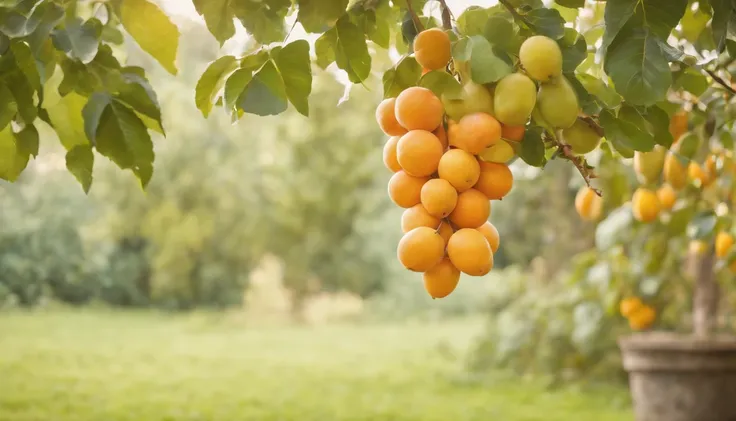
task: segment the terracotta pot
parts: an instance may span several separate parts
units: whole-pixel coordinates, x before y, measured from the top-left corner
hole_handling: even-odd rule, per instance
[[[736,337],[724,336],[704,338],[666,333],[653,332],[633,335],[620,339],[619,343],[623,356],[623,367],[628,373],[636,421],[736,421]]]

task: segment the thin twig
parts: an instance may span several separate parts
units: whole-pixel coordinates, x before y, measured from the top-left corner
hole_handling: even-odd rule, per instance
[[[564,144],[559,140],[554,132],[548,130],[548,135],[550,135],[558,149],[557,151],[560,155],[574,164],[583,178],[589,188],[594,191],[597,196],[602,197],[602,193],[599,189],[595,188],[591,185],[591,180],[597,178],[597,176],[594,172],[592,167],[588,165],[584,157],[574,154],[570,145]]]
[[[452,30],[452,17],[451,12],[445,0],[439,0],[441,8],[442,22],[445,30]]]
[[[590,128],[594,130],[599,137],[603,137],[604,135],[604,130],[599,124],[593,117],[585,115],[582,115],[578,117],[578,119],[586,123]]]
[[[511,13],[514,18],[519,20],[523,22],[529,27],[535,26],[522,15],[518,13],[518,12],[512,4],[510,4],[508,0],[498,0],[500,4],[501,4]]]
[[[406,0],[407,5],[407,9],[411,16],[416,30],[420,32],[424,30],[424,27],[419,17],[414,10],[412,5],[411,0]]]
[[[717,75],[714,71],[706,69],[703,69],[713,80],[728,90],[732,95],[736,94],[736,90],[729,84]]]

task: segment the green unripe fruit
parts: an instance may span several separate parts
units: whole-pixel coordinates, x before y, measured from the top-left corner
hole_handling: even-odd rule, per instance
[[[536,107],[539,109],[540,116],[550,125],[554,128],[563,129],[571,127],[576,122],[579,111],[579,105],[577,95],[572,86],[563,75],[547,83],[542,84],[538,94]]]
[[[495,117],[504,124],[510,126],[520,126],[526,124],[533,110],[536,103],[536,86],[532,80],[524,74],[518,73],[513,73],[502,78],[498,83],[495,89],[494,102]]]
[[[451,120],[458,121],[464,116],[468,114],[466,105],[464,100],[460,99],[449,99],[443,95],[442,97],[442,101],[445,111],[447,115]]]
[[[520,48],[519,55],[521,64],[526,71],[532,78],[541,82],[546,82],[558,77],[562,74],[562,53],[557,43],[549,37],[538,35],[529,38],[523,42]]]
[[[664,147],[657,145],[652,151],[646,152],[636,151],[634,158],[634,169],[640,182],[644,184],[653,183],[659,180],[660,175],[662,171],[667,151]]]
[[[579,155],[586,154],[592,151],[600,144],[601,138],[595,130],[584,121],[580,120],[576,120],[572,126],[566,129],[562,130],[562,138],[563,142],[569,145],[574,153]]]
[[[462,97],[464,98],[467,114],[479,112],[487,113],[493,115],[494,113],[494,103],[493,96],[489,90],[489,89],[484,86],[471,81],[468,81],[463,87]]]

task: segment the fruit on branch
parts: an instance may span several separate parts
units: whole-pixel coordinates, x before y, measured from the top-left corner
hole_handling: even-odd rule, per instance
[[[705,188],[710,184],[712,180],[711,178],[698,163],[694,161],[690,161],[688,168],[688,176],[691,181],[695,182],[696,186],[701,188]]]
[[[501,137],[501,128],[500,124],[494,117],[489,114],[480,112],[466,115],[450,128],[448,135],[450,145],[463,150],[471,154],[476,155],[480,153],[486,148],[499,141]]]
[[[470,189],[459,193],[455,208],[449,216],[449,220],[456,226],[460,228],[477,228],[487,221],[491,213],[491,204],[485,194],[475,189]]]
[[[437,137],[441,144],[444,151],[448,146],[449,144],[448,142],[447,131],[444,125],[445,124],[440,124],[437,129],[435,129],[432,133]]]
[[[435,135],[428,131],[422,130],[412,130],[400,138],[396,146],[398,164],[409,174],[418,177],[428,176],[436,172],[441,158],[443,154],[443,148],[441,142]]]
[[[502,140],[483,150],[478,156],[482,160],[486,162],[506,163],[512,159],[515,155],[514,149],[507,141],[502,139]]]
[[[376,109],[375,116],[379,126],[384,133],[389,136],[401,136],[408,131],[400,125],[395,116],[395,108],[396,98],[387,98],[380,103]]]
[[[399,242],[397,250],[397,256],[402,265],[409,270],[417,272],[424,272],[430,269],[440,262],[443,258],[445,253],[445,242],[436,229],[425,227],[417,227],[405,234]]]
[[[442,95],[442,102],[446,113],[449,119],[453,121],[459,121],[463,117],[468,114],[465,101],[461,98],[457,98],[449,99],[446,95]]]
[[[429,177],[414,177],[402,170],[395,173],[390,179],[388,183],[388,192],[389,196],[394,203],[400,207],[405,208],[409,208],[419,203],[422,186],[429,180]]]
[[[398,162],[396,149],[398,141],[400,137],[398,136],[391,136],[386,142],[383,149],[383,162],[386,167],[387,168],[394,173],[400,171],[402,168]]]
[[[528,38],[522,44],[519,51],[519,58],[522,66],[529,76],[538,81],[542,82],[546,82],[561,76],[562,72],[562,53],[557,43],[552,39],[542,35],[537,35]]]
[[[601,216],[603,208],[603,199],[594,192],[589,186],[582,186],[576,195],[574,204],[577,212],[581,219],[589,221],[597,221]]]
[[[454,230],[451,226],[450,224],[443,220],[439,228],[438,229],[440,235],[444,240],[446,244],[451,236],[455,231]]]
[[[560,76],[541,85],[538,94],[536,107],[542,119],[552,127],[558,129],[563,129],[571,127],[576,121],[579,111],[579,105],[577,95],[568,80],[564,76]]]
[[[580,155],[586,154],[597,148],[602,138],[588,123],[577,118],[574,124],[570,127],[562,130],[561,135],[561,140],[570,146],[573,153]]]
[[[641,222],[648,223],[654,221],[658,216],[660,212],[660,204],[657,195],[654,191],[641,187],[639,187],[634,193],[632,197],[632,210],[635,219]]]
[[[422,204],[417,204],[405,210],[402,215],[401,220],[401,226],[402,232],[407,233],[417,227],[427,227],[435,229],[440,225],[440,219],[432,215],[424,208]]]
[[[523,139],[525,131],[525,126],[510,126],[502,124],[502,138],[510,141],[519,142]]]
[[[480,162],[480,175],[474,188],[485,195],[488,200],[499,200],[506,196],[512,188],[513,184],[513,176],[508,166],[502,163],[488,162]]]
[[[461,272],[453,265],[449,258],[445,257],[442,261],[427,271],[423,275],[423,281],[425,289],[432,298],[444,298],[454,291],[459,281]]]
[[[476,184],[480,175],[480,165],[477,159],[471,154],[461,149],[449,149],[444,154],[440,160],[438,171],[439,177],[447,181],[459,192],[463,192],[469,189]]]
[[[442,123],[444,111],[442,103],[432,91],[426,88],[415,86],[406,89],[397,96],[395,104],[395,113],[397,121],[407,130],[420,130],[433,131]]]
[[[466,114],[479,113],[486,113],[491,115],[495,115],[494,102],[494,95],[483,85],[470,81],[465,82],[462,91],[462,98],[465,103],[465,108]]]
[[[493,266],[493,253],[489,243],[481,232],[475,229],[467,228],[462,228],[452,235],[447,245],[447,253],[450,260],[454,266],[462,272],[474,276],[482,276],[490,272]]]
[[[628,318],[630,327],[634,330],[643,330],[647,329],[652,326],[652,325],[656,319],[656,311],[651,307],[647,305],[643,305],[631,314]]]
[[[661,206],[662,210],[670,210],[673,208],[677,198],[677,194],[675,190],[668,184],[663,184],[657,191],[657,197]]]
[[[443,218],[448,216],[456,206],[458,196],[458,192],[452,184],[446,180],[441,178],[438,178],[427,181],[422,188],[420,196],[421,204],[428,214],[437,218]]]
[[[727,232],[721,231],[716,235],[715,242],[715,250],[717,257],[722,258],[726,257],[729,253],[735,241],[733,235]]]
[[[417,61],[423,68],[431,70],[437,70],[445,68],[450,60],[451,56],[451,44],[449,36],[446,32],[439,28],[432,28],[420,32],[415,38],[413,44],[414,55]]]
[[[621,315],[627,318],[631,317],[636,311],[643,307],[642,301],[637,297],[631,297],[624,299],[620,302],[619,309]]]
[[[512,126],[524,126],[529,119],[536,103],[537,92],[537,88],[534,82],[527,76],[521,73],[513,73],[501,79],[496,86],[493,99],[495,116],[501,124]]]
[[[687,112],[683,110],[678,110],[672,117],[670,121],[669,128],[670,133],[673,137],[673,144],[679,141],[682,135],[688,131],[688,117]]]
[[[499,248],[500,244],[500,237],[498,232],[495,226],[490,222],[488,221],[476,229],[482,233],[487,240],[490,246],[493,253],[496,253]]]
[[[663,169],[664,179],[670,186],[676,190],[680,190],[685,187],[687,180],[687,171],[685,167],[674,153],[668,153],[665,159]]]
[[[636,151],[634,157],[634,169],[640,183],[645,184],[653,183],[659,180],[667,154],[667,149],[658,145],[653,148],[653,150],[648,152]]]

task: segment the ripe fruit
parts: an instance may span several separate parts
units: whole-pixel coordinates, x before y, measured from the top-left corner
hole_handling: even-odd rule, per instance
[[[603,205],[602,197],[598,196],[594,190],[584,185],[578,192],[575,199],[575,207],[578,214],[583,220],[594,221],[598,220],[601,216]]]
[[[468,190],[477,182],[480,175],[480,165],[475,157],[469,153],[461,149],[450,149],[444,153],[440,160],[438,168],[438,173],[440,178],[448,181],[459,193]]]
[[[644,184],[653,183],[658,180],[662,171],[667,151],[664,147],[659,146],[655,146],[653,150],[649,152],[644,152],[636,151],[634,157],[634,169],[640,182]]]
[[[447,243],[454,232],[453,228],[452,228],[448,222],[442,221],[442,222],[438,229],[438,232],[445,242],[446,245]]]
[[[488,162],[505,163],[512,159],[515,155],[513,147],[503,139],[498,142],[483,150],[478,156],[481,160]]]
[[[652,308],[646,305],[642,305],[642,306],[631,314],[629,318],[629,324],[632,329],[637,330],[643,330],[648,328],[652,325],[656,318],[656,311]]]
[[[424,272],[430,269],[442,260],[445,250],[445,242],[435,229],[427,227],[417,227],[405,234],[399,242],[397,250],[397,256],[402,265],[411,271],[420,272]]]
[[[734,243],[734,237],[730,234],[726,232],[719,232],[716,237],[715,242],[715,249],[717,257],[722,258],[726,257]]]
[[[670,133],[673,137],[673,143],[675,143],[679,140],[682,135],[688,131],[688,118],[687,114],[684,110],[680,110],[673,115],[670,121],[669,128]]]
[[[637,297],[631,297],[625,299],[621,301],[619,306],[620,312],[624,317],[628,318],[643,306],[642,301]]]
[[[488,221],[476,229],[485,237],[489,244],[493,253],[496,253],[500,245],[500,237],[498,232],[495,226]]]
[[[445,128],[444,124],[440,124],[437,129],[435,129],[432,133],[437,137],[441,144],[442,145],[443,151],[449,146],[448,141],[447,132]]]
[[[700,165],[694,161],[690,161],[688,168],[688,177],[693,181],[697,181],[696,183],[698,187],[707,187],[710,183],[710,179],[706,173]]]
[[[494,114],[501,123],[512,126],[523,126],[527,122],[536,103],[537,89],[533,81],[527,76],[521,73],[513,73],[502,78],[496,86],[494,94]]]
[[[480,112],[494,115],[494,98],[490,91],[486,87],[471,80],[469,80],[463,85],[462,96],[465,106],[465,113],[470,114]]]
[[[597,148],[600,143],[602,137],[587,123],[584,121],[576,119],[574,123],[571,127],[562,130],[562,138],[563,142],[569,145],[574,153],[580,155],[586,154]]]
[[[375,116],[381,130],[388,136],[401,136],[408,131],[400,125],[395,116],[395,108],[396,98],[387,98],[380,102],[376,109]]]
[[[529,38],[523,42],[520,48],[519,55],[521,64],[528,74],[534,79],[541,82],[545,82],[562,75],[562,53],[557,43],[549,37],[538,35]]]
[[[499,141],[501,137],[501,127],[499,122],[492,115],[485,113],[473,113],[465,116],[458,122],[448,134],[450,145],[476,155],[483,151],[486,148]]]
[[[500,200],[510,191],[513,185],[513,176],[508,166],[504,164],[492,162],[480,162],[480,175],[477,182],[474,186],[474,188],[485,195],[488,200]]]
[[[421,204],[428,214],[437,218],[443,218],[449,215],[455,207],[458,195],[457,190],[445,179],[438,178],[432,179],[425,183],[421,190],[420,198]]]
[[[508,126],[502,124],[502,138],[510,141],[514,141],[518,142],[522,140],[524,136],[525,130],[525,126]]]
[[[406,233],[418,227],[428,227],[436,230],[440,223],[440,219],[431,215],[420,203],[405,210],[402,215],[401,220],[401,226],[402,232]]]
[[[674,154],[671,153],[666,156],[663,168],[664,180],[676,190],[680,190],[687,184],[687,173],[684,166]]]
[[[660,210],[660,205],[656,193],[648,189],[640,187],[634,193],[632,197],[632,208],[634,217],[639,221],[647,223],[653,221],[658,217]]]
[[[454,291],[459,281],[460,276],[460,272],[452,263],[449,258],[445,258],[423,274],[423,280],[425,289],[432,298],[442,298],[447,296]]]
[[[424,68],[431,70],[438,70],[444,68],[449,62],[451,55],[451,43],[448,34],[439,28],[432,28],[420,32],[415,38],[413,44],[414,54],[417,62]]]
[[[389,170],[393,172],[397,172],[402,169],[397,159],[396,147],[398,142],[399,138],[398,136],[393,136],[388,139],[384,146],[383,151],[383,160],[384,164]]]
[[[428,176],[437,171],[440,159],[443,154],[443,148],[438,138],[430,132],[423,130],[412,130],[400,138],[397,144],[397,159],[399,164],[408,174],[419,177],[424,176]]]
[[[657,197],[660,203],[661,208],[665,210],[671,210],[676,202],[676,192],[669,184],[665,184],[657,190]]]
[[[559,128],[563,129],[571,127],[576,122],[579,109],[579,105],[577,95],[570,83],[563,75],[559,77],[542,84],[539,90],[536,106],[542,119],[554,128]]]
[[[428,177],[415,177],[408,174],[404,170],[394,173],[388,183],[388,190],[389,196],[395,204],[403,208],[409,208],[420,203],[420,195],[422,187],[429,179]]]
[[[490,245],[484,236],[476,229],[463,228],[454,233],[447,244],[447,253],[450,260],[455,267],[464,273],[473,276],[482,276],[490,272],[493,266],[493,255]]]
[[[395,108],[395,113],[397,121],[407,130],[420,130],[433,131],[441,124],[444,112],[443,106],[441,102],[430,89],[414,86],[406,89],[400,93],[396,99]]]
[[[449,216],[449,220],[459,228],[477,228],[487,221],[491,212],[491,204],[487,197],[481,192],[475,189],[469,189],[459,194],[455,208]]]

